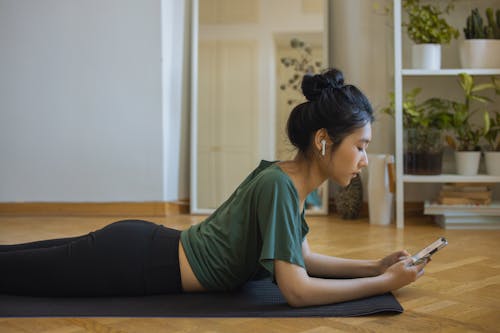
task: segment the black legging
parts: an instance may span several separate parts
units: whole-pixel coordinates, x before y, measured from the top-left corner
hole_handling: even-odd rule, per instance
[[[99,230],[83,236],[12,245],[0,245],[0,293],[39,296],[134,296],[182,292],[178,255],[178,246],[180,231],[145,221],[137,220],[126,220],[113,223]]]

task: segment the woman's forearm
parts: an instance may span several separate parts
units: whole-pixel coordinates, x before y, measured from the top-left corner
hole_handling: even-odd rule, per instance
[[[309,275],[314,277],[329,278],[351,278],[370,277],[378,275],[382,273],[380,270],[380,262],[377,260],[363,260],[339,258],[315,253],[310,253],[305,259],[306,268]]]
[[[383,275],[373,277],[350,279],[331,279],[315,278],[311,277],[307,279],[303,286],[303,292],[298,295],[293,304],[290,305],[299,307],[335,303],[362,298],[382,294],[392,290],[393,288],[387,277]]]
[[[414,281],[423,274],[424,263],[420,265],[410,266],[411,260],[404,260],[393,265],[382,274],[376,276],[350,279],[327,279],[314,277],[310,277],[304,268],[287,262],[276,260],[275,263],[276,279],[280,288],[287,301],[292,306],[299,307],[335,303],[381,294],[390,291],[398,289]]]
[[[301,267],[281,261],[276,261],[275,265],[277,282],[288,303],[292,306],[298,307],[336,303],[384,293],[397,287],[393,282],[389,275],[385,274],[372,277],[349,279],[329,279],[310,277],[306,271]]]

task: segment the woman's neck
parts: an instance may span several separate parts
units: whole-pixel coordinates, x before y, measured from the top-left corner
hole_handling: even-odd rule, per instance
[[[326,179],[321,173],[320,169],[315,159],[308,158],[299,152],[293,160],[284,161],[277,163],[280,167],[292,180],[298,192],[300,203],[302,206],[308,194],[320,186]]]

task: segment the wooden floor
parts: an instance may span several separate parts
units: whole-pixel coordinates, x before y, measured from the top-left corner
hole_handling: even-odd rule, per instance
[[[356,258],[377,258],[397,249],[404,248],[414,252],[442,235],[448,238],[450,245],[434,257],[433,262],[427,266],[425,275],[413,285],[396,291],[395,295],[405,309],[404,314],[393,316],[375,316],[356,318],[231,319],[180,319],[106,318],[38,318],[0,319],[0,332],[66,332],[70,333],[85,332],[299,332],[317,333],[328,332],[500,332],[500,231],[446,231],[425,220],[414,218],[406,221],[407,226],[403,231],[392,227],[370,226],[366,220],[346,221],[331,217],[309,217],[310,232],[309,241],[313,250],[332,255]],[[82,234],[110,223],[118,218],[36,217],[0,217],[0,244],[6,244]],[[179,215],[160,218],[144,218],[155,222],[182,229],[201,220],[200,216]]]

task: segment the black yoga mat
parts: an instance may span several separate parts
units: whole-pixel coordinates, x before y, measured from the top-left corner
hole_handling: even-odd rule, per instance
[[[0,295],[0,317],[340,317],[369,315],[379,313],[403,313],[403,308],[391,293],[363,299],[329,305],[300,308],[293,308],[287,305],[277,286],[269,280],[260,280],[247,283],[240,291],[229,293],[205,293],[149,296],[145,297],[82,297],[77,298],[31,297],[4,295]]]

